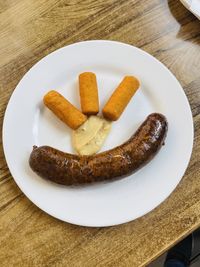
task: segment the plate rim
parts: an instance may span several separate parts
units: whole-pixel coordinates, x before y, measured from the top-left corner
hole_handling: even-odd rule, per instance
[[[180,1],[186,9],[190,12],[200,20],[200,16],[194,12],[194,11],[190,9],[190,5],[184,0],[180,0]]]

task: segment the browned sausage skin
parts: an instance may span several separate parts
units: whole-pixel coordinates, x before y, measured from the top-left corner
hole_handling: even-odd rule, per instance
[[[29,163],[33,171],[42,177],[57,183],[65,185],[83,184],[107,180],[123,176],[131,173],[139,169],[151,160],[156,154],[164,143],[168,127],[166,118],[162,114],[154,113],[149,115],[136,132],[127,142],[113,149],[91,156],[79,156],[63,152],[48,146],[34,147],[29,159]]]

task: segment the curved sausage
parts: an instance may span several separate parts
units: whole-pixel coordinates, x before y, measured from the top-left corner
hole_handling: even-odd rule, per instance
[[[168,127],[166,118],[162,115],[157,113],[154,113],[149,115],[133,136],[125,143],[113,149],[91,156],[80,156],[62,152],[58,150],[48,146],[34,147],[29,160],[30,167],[39,175],[54,182],[65,185],[83,184],[107,180],[123,176],[131,173],[139,169],[151,160],[156,154],[164,143]]]

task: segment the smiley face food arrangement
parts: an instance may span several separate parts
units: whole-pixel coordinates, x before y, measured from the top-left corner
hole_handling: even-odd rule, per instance
[[[138,170],[150,161],[158,152],[164,143],[167,134],[168,124],[164,115],[157,113],[150,114],[128,141],[110,150],[101,153],[97,153],[103,145],[106,138],[111,130],[111,125],[120,118],[126,107],[141,85],[138,79],[133,76],[126,76],[112,94],[103,108],[102,112],[103,117],[97,116],[99,109],[99,102],[97,81],[94,73],[88,72],[79,74],[79,89],[81,108],[81,112],[59,93],[55,91],[51,91],[46,94],[43,99],[44,105],[48,108],[62,121],[72,129],[72,143],[76,154],[65,153],[49,146],[33,147],[29,160],[30,168],[40,176],[53,182],[65,185],[78,185],[111,180],[117,178],[124,177]]]

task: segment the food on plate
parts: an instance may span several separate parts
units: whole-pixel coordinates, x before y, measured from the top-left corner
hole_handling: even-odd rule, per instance
[[[42,177],[60,184],[67,185],[85,184],[95,182],[109,180],[127,175],[139,169],[151,160],[157,153],[164,143],[168,128],[166,119],[162,114],[154,113],[149,115],[136,132],[127,142],[113,149],[91,156],[82,156],[65,153],[48,146],[34,147],[29,159],[29,163],[33,171]]]
[[[44,104],[61,120],[68,125],[71,129],[76,129],[80,126],[87,120],[87,116],[86,116],[82,113],[67,100],[60,94],[56,91],[52,90],[45,95],[43,99]]]
[[[87,115],[94,115],[98,113],[99,111],[99,107],[98,90],[96,76],[94,73],[90,72],[84,72],[79,75],[79,89],[81,106],[82,112]]]
[[[90,155],[94,154],[98,152],[102,146],[111,128],[111,122],[97,116],[90,116],[86,121],[86,122],[81,125],[77,130],[73,131],[72,136],[72,142],[75,149],[80,155]]]
[[[136,92],[140,85],[140,83],[136,77],[132,76],[125,76],[121,83],[119,85],[115,90],[108,101],[107,102],[103,109],[103,116],[107,119],[114,121],[118,120],[121,115],[131,99]]]

